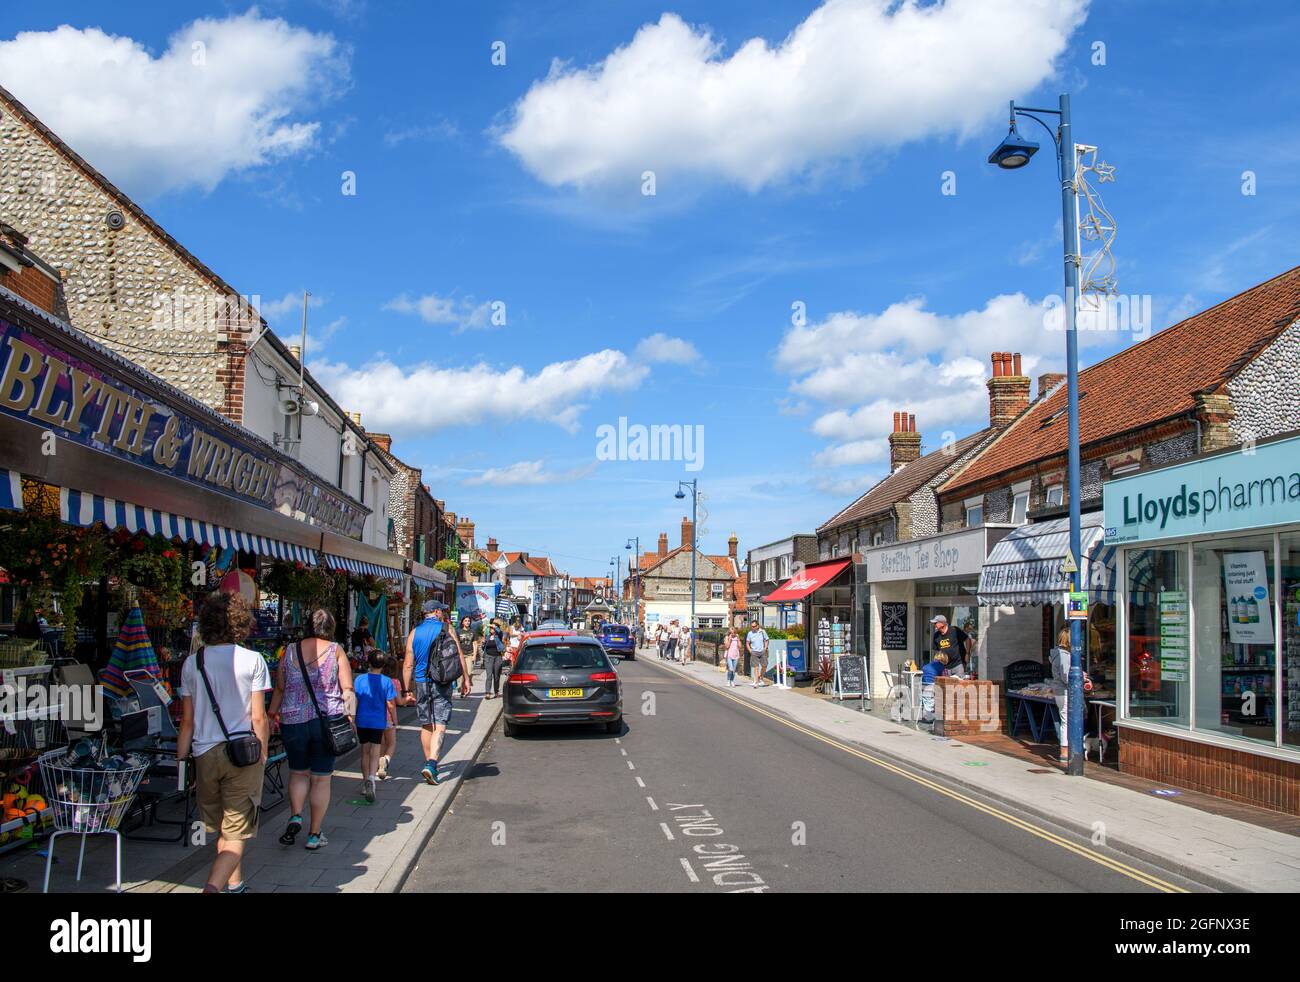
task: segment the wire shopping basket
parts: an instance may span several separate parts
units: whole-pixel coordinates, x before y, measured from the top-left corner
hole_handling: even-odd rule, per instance
[[[38,760],[48,806],[52,809],[56,831],[83,834],[116,831],[132,802],[148,766],[148,761],[135,756],[109,758],[104,767],[78,766],[76,762],[85,759],[74,751],[59,749],[42,755]]]
[[[44,665],[49,657],[49,649],[40,641],[21,641],[11,639],[0,641],[0,669],[17,669]]]

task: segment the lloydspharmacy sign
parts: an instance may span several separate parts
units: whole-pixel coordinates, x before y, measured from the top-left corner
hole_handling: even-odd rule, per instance
[[[1300,436],[1263,444],[1105,483],[1104,487],[1105,533],[1107,543],[1128,543],[1300,523]]]

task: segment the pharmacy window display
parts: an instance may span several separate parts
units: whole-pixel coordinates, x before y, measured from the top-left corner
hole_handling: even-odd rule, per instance
[[[1123,597],[1120,607],[1125,720],[1187,732],[1199,740],[1286,759],[1300,749],[1300,468],[1300,437],[1258,444],[1251,453],[1220,453],[1105,484],[1106,542],[1121,547]]]

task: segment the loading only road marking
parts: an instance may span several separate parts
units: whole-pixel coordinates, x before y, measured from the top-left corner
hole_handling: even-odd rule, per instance
[[[702,864],[705,875],[710,877],[714,885],[731,893],[767,893],[771,888],[753,868],[753,864],[741,852],[739,846],[727,843],[710,841],[697,843],[691,847],[698,862]],[[671,811],[679,833],[688,838],[702,837],[711,839],[725,834],[724,830],[703,804],[666,802],[665,806]],[[681,862],[692,882],[700,882],[688,858],[682,858]],[[660,823],[667,834],[668,830],[666,823]]]
[[[1077,845],[1064,838],[1000,810],[948,788],[878,757],[859,750],[807,728],[745,700],[720,691],[713,685],[682,675],[685,680],[717,696],[731,701],[793,730],[873,764],[906,779],[973,808],[1010,825],[1163,893],[1189,893],[1187,889],[1172,884],[1113,859]]]

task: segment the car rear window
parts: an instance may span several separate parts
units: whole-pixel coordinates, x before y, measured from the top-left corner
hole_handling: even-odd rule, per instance
[[[604,629],[604,634],[612,636],[627,637],[629,632],[628,628],[624,626],[613,626]]]
[[[520,657],[519,670],[526,671],[591,670],[610,669],[611,665],[599,645],[587,643],[533,644],[525,648]]]

